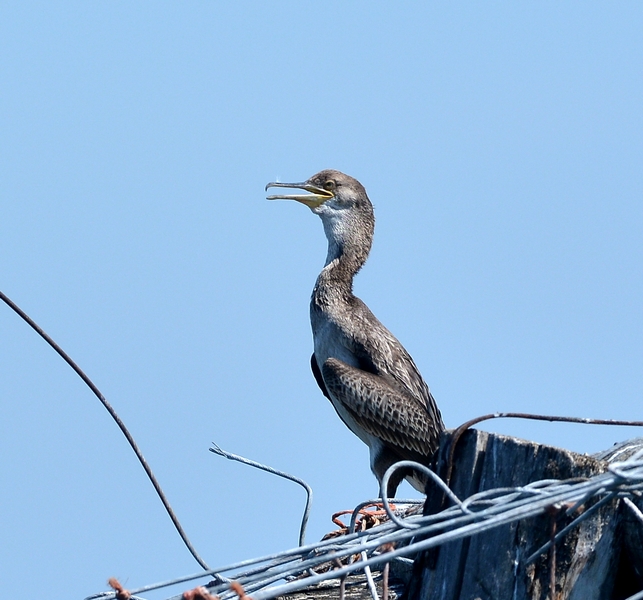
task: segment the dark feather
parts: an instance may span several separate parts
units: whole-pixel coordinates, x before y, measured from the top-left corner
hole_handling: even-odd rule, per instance
[[[315,379],[319,387],[326,398],[331,399],[326,386],[319,367],[314,353],[313,353],[310,360],[311,364],[311,368]]]

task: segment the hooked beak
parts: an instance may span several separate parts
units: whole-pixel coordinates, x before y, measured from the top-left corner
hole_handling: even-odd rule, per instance
[[[306,205],[312,209],[316,208],[328,200],[334,197],[334,193],[306,182],[300,183],[287,183],[271,182],[266,185],[265,190],[271,187],[276,187],[300,189],[309,192],[308,194],[279,195],[271,195],[267,196],[268,200],[282,199],[295,200]]]

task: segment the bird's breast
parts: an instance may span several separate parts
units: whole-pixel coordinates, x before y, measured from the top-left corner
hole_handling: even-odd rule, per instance
[[[325,362],[331,357],[339,360],[348,365],[359,368],[359,361],[351,349],[351,342],[349,336],[327,315],[320,314],[313,311],[311,315],[311,322],[313,333],[315,359],[321,370]],[[330,400],[337,413],[350,430],[371,448],[377,444],[377,439],[358,425],[354,418],[342,403],[329,391]]]
[[[314,350],[315,356],[320,367],[325,363],[328,358],[335,358],[351,366],[359,367],[359,361],[351,349],[352,344],[350,340],[335,323],[327,319],[311,319],[311,323],[313,332]]]

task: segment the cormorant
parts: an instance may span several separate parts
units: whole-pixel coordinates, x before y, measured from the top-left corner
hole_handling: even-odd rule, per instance
[[[355,179],[336,170],[324,170],[302,183],[269,183],[265,188],[278,187],[306,190],[307,194],[271,195],[268,199],[291,199],[303,203],[321,218],[328,241],[328,252],[325,265],[318,277],[311,296],[310,313],[314,344],[311,366],[317,383],[344,423],[369,447],[371,469],[380,483],[385,472],[391,465],[402,460],[413,460],[427,465],[438,446],[439,437],[444,428],[440,412],[425,382],[408,352],[352,291],[354,277],[366,261],[371,248],[375,223],[372,205],[363,186]],[[401,479],[406,478],[418,491],[425,492],[426,476],[419,472],[399,470],[389,481],[387,496],[393,498]]]

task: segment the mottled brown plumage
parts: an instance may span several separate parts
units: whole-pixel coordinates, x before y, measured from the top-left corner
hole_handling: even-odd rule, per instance
[[[427,465],[437,447],[439,435],[444,428],[440,413],[430,392],[411,357],[400,343],[377,319],[363,302],[352,293],[353,278],[366,261],[371,247],[374,229],[373,209],[363,186],[354,178],[333,170],[324,170],[305,182],[296,184],[270,183],[265,187],[286,187],[306,190],[309,194],[273,195],[269,199],[293,199],[305,204],[322,219],[328,242],[327,259],[313,290],[310,307],[314,344],[311,366],[317,383],[346,425],[369,446],[372,470],[380,483],[387,467],[402,460],[414,460]],[[423,491],[427,478],[418,472],[399,471],[389,481],[387,495],[392,498],[402,478],[406,477],[416,489]]]

